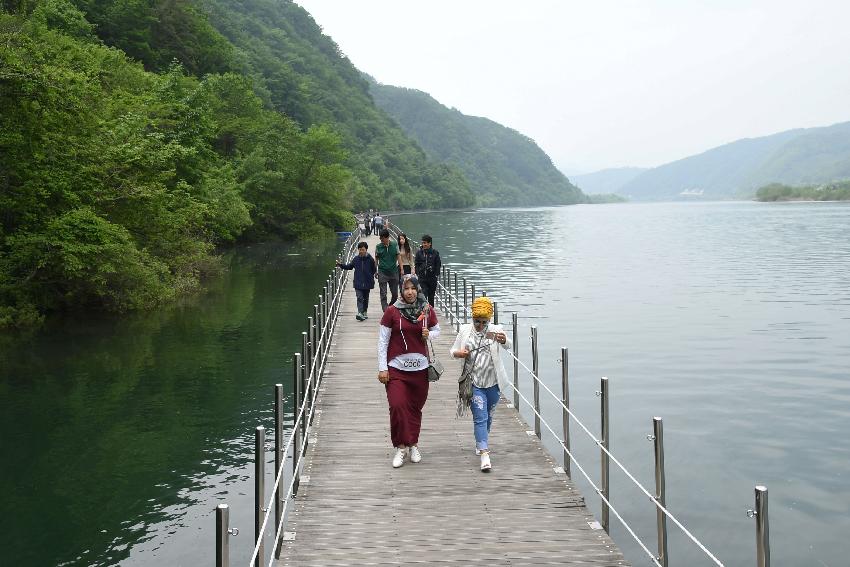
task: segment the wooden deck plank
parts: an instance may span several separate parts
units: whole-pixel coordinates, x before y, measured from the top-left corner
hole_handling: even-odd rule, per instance
[[[455,419],[456,380],[461,364],[447,355],[455,335],[446,318],[439,317],[443,334],[434,344],[447,370],[440,381],[432,385],[424,412],[420,446],[423,462],[392,469],[388,406],[383,386],[376,379],[376,344],[380,305],[377,285],[370,299],[370,318],[364,322],[355,321],[356,301],[352,288],[345,292],[327,369],[320,389],[318,407],[321,411],[314,421],[303,473],[311,479],[301,487],[285,531],[296,533],[293,540],[283,542],[279,566],[381,565],[417,564],[440,565],[582,565],[600,567],[628,565],[618,548],[604,531],[590,528],[594,519],[585,506],[583,498],[565,475],[555,471],[558,464],[546,453],[538,439],[525,433],[530,427],[503,401],[497,411],[491,434],[493,469],[489,474],[479,472],[470,417]],[[371,251],[378,239],[370,237]]]

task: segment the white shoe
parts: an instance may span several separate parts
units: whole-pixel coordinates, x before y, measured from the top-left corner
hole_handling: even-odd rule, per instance
[[[418,446],[412,446],[409,451],[410,463],[418,463],[422,460],[422,456],[420,450],[419,452]]]
[[[481,450],[477,448],[475,448],[475,452],[476,456],[482,455],[481,454]]]
[[[392,461],[392,465],[394,468],[398,468],[402,466],[407,455],[407,448],[397,448],[394,456]]]
[[[491,469],[491,463],[490,459],[489,452],[482,452],[481,455],[481,468],[480,466],[482,472],[489,472]]]

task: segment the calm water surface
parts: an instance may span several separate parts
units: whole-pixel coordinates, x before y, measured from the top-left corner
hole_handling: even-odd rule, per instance
[[[776,566],[848,566],[850,511],[850,206],[839,204],[708,203],[586,206],[393,216],[415,238],[428,231],[447,264],[457,266],[499,302],[504,319],[510,311],[520,312],[521,357],[529,362],[529,325],[540,327],[541,373],[553,389],[559,388],[559,347],[569,348],[574,411],[598,434],[598,378],[611,378],[612,450],[647,487],[653,486],[651,416],[664,417],[669,508],[727,565],[754,565],[754,522],[746,517],[756,483],[769,486],[772,556]],[[232,564],[246,564],[252,542],[252,432],[257,423],[272,428],[272,385],[290,382],[290,353],[299,348],[301,331],[338,248],[330,243],[298,249],[264,246],[239,251],[228,258],[232,269],[202,297],[155,313],[116,321],[76,318],[55,324],[29,338],[0,339],[0,491],[0,563],[15,565],[201,565],[213,563],[213,506],[223,500],[231,504],[231,524],[243,529],[232,541]],[[612,465],[612,500],[647,543],[654,542],[654,508]],[[694,566],[711,564],[670,526],[672,564]],[[574,449],[595,480],[598,476],[598,451],[573,427]],[[650,564],[612,516],[613,536],[635,565]],[[586,484],[578,481],[595,512],[599,506]],[[556,425],[561,420],[551,403],[543,409]],[[552,452],[559,455],[550,436],[543,436]]]
[[[4,462],[0,471],[0,564],[17,566],[100,565],[192,566],[214,564],[214,506],[225,501],[231,505],[231,523],[243,532],[232,540],[232,564],[247,564],[253,544],[253,430],[260,423],[273,431],[273,384],[291,384],[291,353],[298,350],[306,319],[333,264],[339,246],[333,241],[302,247],[267,245],[241,249],[228,255],[229,272],[209,284],[209,293],[161,311],[119,319],[68,318],[28,338],[0,338],[0,453]]]
[[[505,322],[511,310],[519,313],[521,357],[530,365],[530,324],[539,326],[542,376],[554,391],[560,392],[560,347],[570,348],[572,407],[594,433],[599,434],[599,378],[610,377],[613,452],[647,488],[654,487],[652,442],[647,441],[653,415],[664,417],[668,506],[727,566],[755,564],[754,521],[746,517],[756,483],[769,486],[772,559],[777,566],[850,566],[850,237],[850,207],[846,204],[683,203],[679,204],[632,204],[399,216],[392,218],[415,238],[428,231],[446,263],[457,267],[498,302]],[[612,464],[612,499],[651,550],[655,548],[655,509]],[[694,566],[712,564],[670,525],[670,564]],[[598,450],[574,427],[574,449],[596,483],[599,475]],[[611,514],[612,535],[636,566],[650,563]],[[599,505],[587,483],[578,482],[598,516]],[[560,414],[551,403],[546,410],[556,431],[560,428]],[[544,428],[544,438],[554,455],[561,454]]]

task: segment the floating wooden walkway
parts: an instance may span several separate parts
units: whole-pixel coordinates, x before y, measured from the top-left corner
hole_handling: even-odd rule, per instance
[[[447,320],[440,316],[442,335],[434,344],[446,369],[442,379],[431,386],[420,438],[423,461],[393,470],[388,409],[384,388],[377,380],[376,351],[377,329],[381,311],[377,284],[371,295],[368,321],[355,321],[356,298],[348,283],[317,404],[320,411],[314,421],[296,505],[288,520],[278,566],[382,565],[423,564],[434,565],[562,565],[623,566],[627,564],[618,548],[590,514],[577,490],[511,406],[503,401],[497,410],[491,434],[493,470],[482,474],[474,448],[471,417],[455,419],[457,379],[462,363],[447,356],[455,335]],[[378,241],[374,236],[368,239],[372,253]]]

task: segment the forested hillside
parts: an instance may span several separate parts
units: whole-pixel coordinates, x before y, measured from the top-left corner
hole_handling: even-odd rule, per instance
[[[657,200],[676,199],[683,190],[702,190],[702,199],[742,197],[751,198],[759,187],[772,183],[798,184],[805,183],[824,183],[850,178],[850,122],[821,128],[797,129],[759,138],[741,140],[709,150],[701,154],[666,164],[647,171],[621,186],[616,192],[634,199]]]
[[[470,206],[473,201],[467,182],[457,169],[428,161],[422,149],[399,129],[387,115],[376,107],[369,94],[368,84],[330,38],[322,34],[321,29],[304,9],[292,2],[276,0],[202,0],[204,8],[209,11],[211,23],[233,44],[240,57],[243,69],[266,94],[272,107],[292,117],[304,127],[316,124],[333,124],[335,130],[341,134],[344,147],[349,150],[349,158],[346,163],[354,174],[350,189],[351,205],[356,210],[370,207],[398,209],[410,209]]]
[[[429,157],[442,163],[455,165],[465,173],[480,206],[553,205],[587,202],[586,196],[555,168],[547,154],[528,137],[485,118],[468,116],[442,105],[425,92],[380,84],[371,81],[371,92],[377,105],[389,113],[425,150]]]
[[[216,246],[246,240],[311,238],[352,224],[351,208],[367,206],[408,208],[470,205],[473,197],[459,170],[429,162],[423,151],[371,103],[365,82],[305,11],[290,2],[217,0],[202,4],[183,0],[3,0],[0,15],[0,252],[0,327],[30,325],[52,311],[76,307],[117,311],[146,308],[198,287],[203,276],[217,270]]]
[[[791,185],[806,184],[820,184],[850,178],[850,121],[823,128],[807,129],[774,152],[757,168],[752,172],[746,182],[746,188],[759,187],[767,183],[778,182]]]

